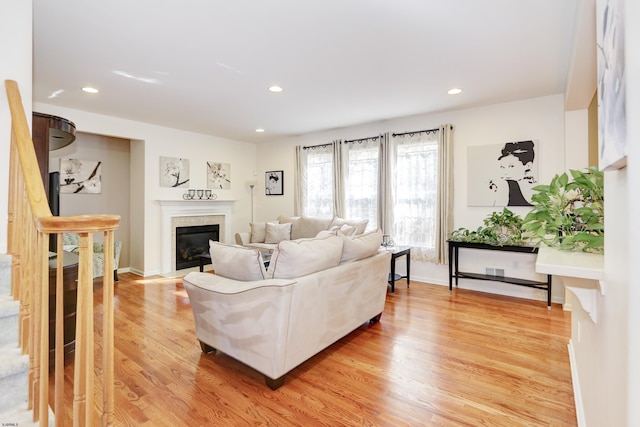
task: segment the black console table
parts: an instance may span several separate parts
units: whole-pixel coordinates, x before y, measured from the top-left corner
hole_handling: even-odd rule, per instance
[[[453,286],[453,280],[455,277],[455,285],[458,286],[458,279],[461,278],[481,280],[487,280],[507,283],[539,289],[547,290],[547,301],[548,309],[551,309],[551,275],[547,275],[547,282],[542,282],[510,277],[463,272],[459,271],[459,248],[471,249],[492,250],[499,251],[538,254],[538,247],[516,246],[497,246],[481,243],[463,242],[448,240],[449,270],[449,288],[451,293]]]

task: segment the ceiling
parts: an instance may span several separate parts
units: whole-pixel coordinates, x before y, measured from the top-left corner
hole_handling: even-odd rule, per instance
[[[565,92],[571,59],[578,0],[163,0],[120,0],[98,1],[76,0],[33,0],[34,28],[33,101],[243,141],[256,142],[411,115],[445,111],[561,93]],[[81,92],[82,86],[93,86],[101,91],[97,94]],[[267,89],[276,83],[285,89],[277,95]],[[446,94],[454,86],[465,90],[456,96]]]

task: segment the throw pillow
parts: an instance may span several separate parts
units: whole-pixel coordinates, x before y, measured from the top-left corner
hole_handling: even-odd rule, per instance
[[[265,239],[266,231],[266,222],[250,222],[250,243],[264,243]]]
[[[324,238],[338,235],[338,230],[323,230],[319,232],[318,233],[315,237],[318,238]]]
[[[369,220],[347,220],[339,217],[335,217],[332,222],[330,226],[341,226],[345,224],[352,226],[356,228],[354,235],[358,235],[363,234],[365,230]]]
[[[278,243],[284,240],[291,240],[291,230],[292,224],[290,223],[280,224],[266,223],[266,229],[265,238],[264,242],[272,244],[274,243]]]
[[[346,236],[351,236],[356,234],[356,226],[346,225],[348,224],[343,224],[338,230],[341,235]]]
[[[339,265],[343,244],[343,238],[335,236],[331,236],[323,239],[310,239],[283,241],[278,244],[277,248],[273,252],[267,273],[267,277],[272,278],[296,278]]]
[[[210,241],[210,251],[212,263],[216,275],[240,281],[247,281],[262,280],[266,278],[266,272],[261,254],[258,249],[245,247],[237,245],[231,245]]]
[[[379,230],[372,231],[356,236],[350,236],[344,237],[344,244],[341,258],[341,262],[353,261],[366,258],[375,254],[380,248],[382,241],[382,232]]]

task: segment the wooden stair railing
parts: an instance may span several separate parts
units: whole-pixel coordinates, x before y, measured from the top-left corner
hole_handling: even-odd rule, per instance
[[[49,237],[57,234],[56,320],[55,324],[54,403],[55,425],[62,426],[65,422],[65,414],[71,414],[74,426],[93,426],[96,418],[100,417],[102,426],[114,425],[114,354],[113,350],[114,325],[113,274],[105,274],[103,280],[103,316],[102,369],[95,370],[93,295],[93,233],[104,233],[105,272],[113,271],[114,249],[114,231],[119,227],[120,215],[85,215],[61,217],[52,216],[47,200],[17,83],[11,80],[4,80],[11,114],[11,130],[8,224],[8,253],[12,255],[12,295],[20,301],[20,345],[24,354],[29,354],[29,407],[40,426],[49,426]],[[75,349],[72,411],[64,405],[64,359],[62,233],[74,232],[80,235],[78,270]],[[102,384],[102,390],[95,390],[96,381]],[[100,396],[102,403],[96,403],[94,396]],[[96,378],[96,372],[103,374]]]

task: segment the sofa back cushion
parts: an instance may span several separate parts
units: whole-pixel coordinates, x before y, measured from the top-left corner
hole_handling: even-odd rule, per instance
[[[210,251],[213,268],[216,275],[240,281],[246,281],[263,280],[267,276],[261,253],[258,249],[234,245],[230,245],[217,242],[210,240]]]
[[[380,249],[382,241],[382,233],[379,229],[355,236],[347,236],[343,237],[343,249],[341,258],[341,262],[347,262],[366,258],[375,254]]]
[[[294,240],[304,238],[314,238],[320,231],[329,229],[332,219],[330,218],[308,217],[304,216],[300,217],[289,217],[279,216],[278,219],[280,223],[292,223],[291,234],[291,239]]]
[[[280,242],[272,254],[267,274],[267,278],[285,278],[292,279],[337,266],[340,262],[343,246],[343,238],[336,236],[331,236],[324,238],[320,238],[285,241]]]

